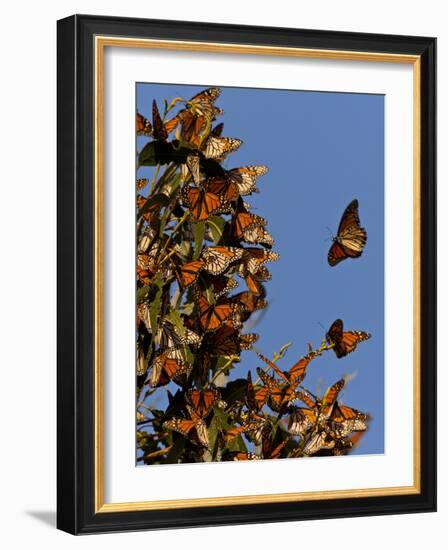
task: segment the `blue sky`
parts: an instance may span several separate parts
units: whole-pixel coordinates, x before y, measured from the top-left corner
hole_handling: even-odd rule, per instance
[[[246,198],[254,207],[254,212],[267,218],[269,231],[275,239],[274,249],[282,255],[279,262],[267,265],[274,277],[266,285],[270,305],[253,330],[260,334],[259,351],[269,357],[288,341],[293,343],[280,365],[285,371],[306,351],[307,341],[318,347],[329,325],[337,318],[343,318],[346,329],[365,330],[372,333],[372,339],[359,345],[355,353],[339,360],[331,351],[311,363],[304,385],[315,393],[323,393],[327,387],[346,374],[355,375],[342,394],[342,402],[370,413],[373,419],[357,453],[384,453],[384,95],[236,88],[222,88],[222,95],[215,104],[226,111],[218,121],[224,122],[224,136],[241,138],[244,142],[239,150],[227,159],[225,167],[230,168],[251,164],[266,164],[270,172],[259,180],[260,194]],[[327,262],[327,253],[331,243],[328,227],[335,234],[344,208],[355,198],[359,199],[361,223],[368,231],[368,240],[363,256],[356,260],[347,260],[332,269]],[[177,96],[187,99],[206,87],[220,83],[207,83],[202,86],[137,84],[137,110],[150,117],[152,100],[156,99],[162,111],[164,98],[170,100]],[[254,354],[245,352],[240,365],[231,378],[243,377],[249,368],[254,372],[260,362]],[[137,177],[146,177],[151,169],[141,168]]]

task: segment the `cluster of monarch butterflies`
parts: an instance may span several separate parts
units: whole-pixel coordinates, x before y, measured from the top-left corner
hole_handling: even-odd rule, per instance
[[[327,332],[325,348],[311,349],[288,370],[282,371],[276,363],[259,354],[258,380],[253,381],[250,372],[247,378],[228,381],[228,376],[244,351],[253,350],[259,335],[245,331],[249,321],[254,323],[269,304],[265,283],[272,278],[267,265],[279,259],[265,219],[254,212],[246,198],[258,192],[257,181],[269,171],[263,164],[224,168],[223,161],[243,144],[240,139],[223,136],[224,124],[214,122],[224,112],[214,104],[222,91],[210,87],[188,100],[176,98],[161,111],[154,100],[147,117],[138,111],[136,118],[136,134],[145,138],[145,143],[138,156],[139,170],[155,167],[149,177],[136,177],[137,258],[136,273],[137,295],[136,328],[137,430],[138,460],[146,464],[219,460],[246,460],[342,453],[356,445],[358,436],[366,429],[368,416],[342,404],[339,395],[344,385],[344,379],[333,385],[320,399],[304,389],[303,384],[310,363],[327,350],[332,350],[339,359],[354,351],[359,343],[371,337],[367,332],[344,331],[342,320],[336,320]],[[361,254],[366,240],[365,230],[360,227],[357,202],[353,201],[345,211],[328,257],[330,265]]]

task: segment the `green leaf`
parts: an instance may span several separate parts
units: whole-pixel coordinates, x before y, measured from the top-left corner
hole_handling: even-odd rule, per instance
[[[150,317],[151,327],[153,334],[156,334],[158,329],[158,317],[160,312],[162,299],[163,287],[163,282],[160,273],[155,279],[151,288],[151,292],[155,292],[150,306]]]
[[[185,335],[185,327],[184,327],[182,319],[178,311],[173,308],[171,308],[171,310],[167,316],[166,317],[173,323],[177,330],[181,337]]]
[[[183,146],[179,146],[179,143],[174,140],[172,143],[155,140],[146,144],[140,152],[138,158],[139,162],[139,166],[146,166],[165,165],[173,162],[176,164],[185,164],[187,155],[191,153],[191,149]]]
[[[167,195],[163,193],[159,193],[149,198],[148,199],[139,211],[138,215],[139,217],[146,213],[151,208],[156,205],[163,207],[168,205],[171,199]]]
[[[143,287],[137,289],[136,296],[137,304],[139,304],[145,301],[149,294],[151,287],[147,286],[143,286]]]
[[[238,435],[238,436],[231,440],[226,446],[229,451],[236,451],[247,452],[247,448],[243,439],[241,435]]]
[[[221,240],[222,236],[226,223],[225,219],[218,216],[211,216],[207,221],[208,227],[209,227],[212,238],[216,244]]]
[[[202,246],[205,234],[205,230],[206,226],[204,221],[200,222],[194,223],[192,228],[194,237],[195,245],[195,249],[193,259],[197,259],[202,251]]]

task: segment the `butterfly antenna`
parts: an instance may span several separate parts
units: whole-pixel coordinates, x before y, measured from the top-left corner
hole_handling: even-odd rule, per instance
[[[325,331],[327,330],[322,324],[319,320],[317,323],[317,324],[321,326],[321,328]]]

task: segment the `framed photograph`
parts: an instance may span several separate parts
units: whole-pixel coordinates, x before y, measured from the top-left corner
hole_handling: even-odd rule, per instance
[[[72,534],[434,511],[436,506],[436,365],[435,38],[429,38],[75,15],[58,22],[58,527]]]

